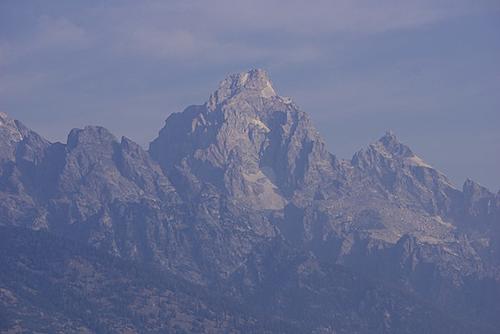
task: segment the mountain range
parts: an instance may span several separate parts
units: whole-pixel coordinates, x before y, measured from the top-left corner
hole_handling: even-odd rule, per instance
[[[500,192],[494,193],[469,179],[459,188],[389,132],[346,161],[330,153],[308,115],[289,98],[278,95],[265,71],[257,69],[228,76],[204,104],[190,106],[180,113],[171,113],[147,151],[126,137],[118,138],[101,126],[70,130],[66,143],[52,143],[18,121],[0,112],[0,330],[7,333],[456,333],[500,333]]]

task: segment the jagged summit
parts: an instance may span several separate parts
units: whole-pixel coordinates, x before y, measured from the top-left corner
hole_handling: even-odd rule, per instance
[[[383,136],[372,145],[373,149],[374,148],[382,154],[393,157],[401,157],[405,158],[413,156],[414,154],[409,147],[401,143],[397,138],[393,131],[387,131],[384,136]]]
[[[151,143],[149,152],[168,173],[173,170],[182,172],[183,179],[173,180],[179,184],[191,184],[193,188],[202,189],[199,185],[209,184],[219,189],[241,202],[265,209],[283,209],[285,202],[297,193],[316,192],[323,180],[331,180],[337,161],[327,150],[323,140],[307,115],[288,99],[277,95],[266,72],[260,68],[232,75],[224,79],[205,105],[189,107],[181,113],[173,114],[168,118],[158,137]],[[206,173],[208,165],[212,173]]]
[[[269,98],[277,96],[276,92],[273,87],[272,83],[266,71],[261,69],[253,69],[249,71],[231,74],[220,83],[218,89],[213,93],[211,95],[207,104],[210,109],[214,109],[218,105],[236,96],[241,95],[245,97],[256,97]]]
[[[369,152],[375,153],[387,159],[399,160],[403,162],[408,165],[429,168],[433,167],[427,163],[421,158],[417,155],[406,145],[400,142],[393,131],[389,130],[382,137],[375,142],[371,144],[367,150]],[[354,160],[358,160],[360,151],[355,155]]]

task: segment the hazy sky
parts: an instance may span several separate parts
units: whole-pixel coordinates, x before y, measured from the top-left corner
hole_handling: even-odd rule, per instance
[[[350,158],[354,152],[391,130],[425,160],[447,174],[459,187],[467,176],[497,191],[500,187],[500,1],[463,0],[395,1],[312,1],[235,0],[197,1],[36,1],[0,0],[0,110],[20,120],[49,139],[63,141],[71,128],[92,124],[103,125],[119,136],[125,135],[146,146],[156,135],[169,113],[183,110],[188,104],[201,104],[227,74],[258,67],[268,70],[278,94],[292,97],[301,108],[310,114],[334,154],[342,158]]]

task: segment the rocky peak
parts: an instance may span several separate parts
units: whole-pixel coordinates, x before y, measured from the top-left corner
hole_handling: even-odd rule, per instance
[[[268,76],[267,72],[261,69],[254,69],[247,72],[243,72],[230,75],[221,82],[218,88],[210,97],[207,103],[209,109],[214,110],[219,105],[237,96],[245,98],[248,97],[252,97],[269,98],[277,96],[277,95]]]
[[[418,156],[407,146],[400,142],[392,131],[388,131],[382,137],[367,148],[356,153],[353,157],[352,161],[353,165],[363,168],[366,168],[384,162],[384,165],[393,165],[395,164],[404,167],[420,167],[432,169],[432,166],[431,166]]]
[[[111,132],[101,126],[87,126],[82,129],[72,129],[68,136],[67,145],[59,144],[54,149],[62,147],[55,152],[47,168],[55,172],[52,193],[58,202],[75,201],[74,209],[77,216],[67,217],[68,221],[75,219],[87,219],[92,216],[104,214],[104,209],[108,210],[110,203],[114,201],[129,202],[138,202],[142,200],[171,200],[175,195],[169,181],[160,168],[140,146],[127,138],[122,138],[120,142]]]
[[[34,156],[38,155],[43,149],[49,145],[49,142],[44,139],[39,135],[28,128],[19,121],[10,118],[7,114],[0,112],[0,160],[13,160],[17,158],[21,158],[27,160],[35,160]]]
[[[160,136],[150,144],[150,152],[168,173],[182,171],[183,177],[189,179],[189,183],[198,184],[210,183],[244,202],[251,202],[257,206],[267,208],[282,208],[284,202],[281,196],[291,197],[297,188],[306,187],[313,193],[320,180],[329,180],[333,173],[334,156],[327,152],[326,147],[307,114],[301,111],[288,99],[277,95],[266,72],[262,70],[258,69],[231,75],[225,79],[211,96],[205,105],[189,107],[183,112],[169,116],[164,129],[160,131]],[[178,182],[185,184],[185,180]]]
[[[97,126],[87,126],[82,129],[72,129],[68,135],[67,144],[69,149],[72,149],[78,146],[82,145],[86,146],[91,145],[96,145],[108,143],[116,142],[117,140],[113,134],[103,127]]]
[[[362,177],[375,184],[379,184],[380,188],[392,194],[397,194],[397,198],[418,202],[424,210],[431,214],[450,215],[452,211],[457,210],[453,206],[459,196],[460,191],[453,186],[446,176],[428,164],[418,156],[407,146],[398,141],[393,132],[387,132],[384,136],[367,148],[356,153],[352,159],[352,165],[356,167]]]
[[[392,131],[387,131],[383,137],[382,137],[371,146],[376,150],[385,156],[388,156],[392,158],[406,158],[414,156],[414,155],[410,148],[399,141],[396,136]]]

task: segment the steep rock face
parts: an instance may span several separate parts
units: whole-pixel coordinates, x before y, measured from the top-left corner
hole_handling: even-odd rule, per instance
[[[334,259],[362,271],[365,267],[375,269],[364,259],[369,258],[375,263],[383,262],[388,252],[403,252],[397,247],[407,235],[415,239],[419,262],[435,266],[434,284],[440,284],[441,280],[460,286],[463,275],[487,271],[483,262],[492,262],[478,250],[477,237],[464,237],[457,217],[463,217],[464,195],[441,173],[425,162],[397,139],[391,132],[365,149],[355,154],[351,161],[339,161],[325,149],[324,143],[307,116],[288,99],[277,95],[266,73],[258,69],[248,72],[235,74],[225,79],[204,105],[188,107],[184,112],[170,115],[156,140],[151,143],[150,153],[171,178],[179,193],[191,200],[193,213],[208,205],[204,198],[216,198],[219,203],[232,203],[237,207],[234,216],[241,216],[242,208],[262,221],[268,236],[278,234],[290,242],[302,245],[323,259]],[[204,215],[208,224],[217,225],[216,221],[227,209],[222,206],[211,206],[210,215]],[[391,272],[400,272],[402,264],[391,263]],[[257,243],[255,239],[245,234],[249,245]],[[418,288],[417,280],[409,282]],[[487,219],[494,219],[489,211]],[[472,216],[479,217],[475,211]]]
[[[42,211],[35,200],[30,196],[36,190],[33,184],[37,176],[37,167],[44,158],[45,149],[51,144],[40,136],[26,127],[19,121],[10,119],[6,114],[0,112],[0,219],[5,223],[16,225],[29,225],[35,228],[40,224],[38,218]]]
[[[66,147],[60,151],[61,156],[58,160],[63,162],[61,166],[55,166],[51,169],[61,168],[55,184],[55,193],[60,196],[70,195],[78,196],[75,202],[81,202],[88,206],[88,210],[82,206],[80,216],[87,217],[100,210],[100,204],[115,200],[126,200],[135,201],[147,199],[153,200],[160,199],[167,201],[175,201],[175,192],[168,179],[160,169],[138,145],[125,138],[119,141],[105,129],[100,127],[87,127],[83,129],[75,129],[69,134]]]
[[[35,133],[16,122],[10,121],[9,126],[17,125],[8,131],[15,140],[7,141],[5,146],[13,150],[3,163],[4,169],[1,186],[0,222],[4,225],[18,225],[47,230],[77,240],[85,242],[122,257],[157,263],[169,268],[175,268],[184,272],[186,276],[199,276],[200,270],[192,260],[194,244],[189,231],[185,228],[187,219],[179,197],[158,164],[151,159],[148,153],[126,137],[119,141],[104,128],[92,126],[71,130],[66,144],[48,142]]]
[[[16,146],[23,138],[22,132],[23,129],[19,127],[17,122],[11,119],[4,113],[0,113],[0,139],[2,143],[0,150],[0,160],[4,161],[13,159]]]
[[[160,163],[167,173],[178,175],[176,184],[185,185],[196,192],[206,185],[210,185],[240,204],[247,205],[253,209],[272,210],[281,210],[294,195],[301,197],[301,193],[312,194],[319,185],[319,180],[329,180],[333,178],[336,159],[327,152],[324,143],[312,125],[307,115],[299,110],[290,99],[278,96],[265,72],[261,70],[252,71],[233,75],[224,80],[204,105],[188,107],[184,112],[170,116],[157,139],[151,143],[150,153]]]
[[[393,246],[405,235],[416,237],[421,243],[445,247],[450,243],[458,242],[457,235],[457,224],[454,218],[460,209],[462,194],[448,180],[443,174],[433,168],[412,152],[410,148],[398,141],[394,134],[388,133],[367,148],[355,154],[350,162],[344,161],[340,162],[341,182],[342,195],[325,196],[304,209],[302,221],[304,225],[303,235],[307,243],[323,256],[336,256],[339,261],[362,262],[362,257],[368,253],[377,252]]]
[[[43,151],[49,146],[49,142],[44,139],[39,135],[25,126],[19,121],[11,119],[4,113],[0,113],[0,169],[3,174],[3,168],[5,163],[16,161],[21,165],[20,168],[24,168],[23,172],[30,173],[32,166],[27,166],[39,163],[43,156]]]
[[[500,193],[495,195],[486,188],[467,178],[463,186],[462,209],[457,217],[460,227],[469,235],[473,242],[475,247],[482,256],[498,266],[500,263]]]
[[[175,206],[177,197],[167,178],[163,174],[160,169],[138,145],[125,138],[119,141],[105,129],[100,127],[88,127],[72,130],[68,137],[67,145],[54,144],[51,160],[46,161],[45,170],[52,172],[52,180],[47,186],[45,199],[49,213],[47,218],[50,228],[78,239],[84,239],[94,245],[103,247],[118,255],[135,258],[160,256],[156,249],[159,245],[155,245],[154,240],[161,244],[165,241],[166,227],[175,218],[177,213]]]
[[[106,129],[96,126],[88,126],[82,129],[74,129],[68,134],[67,144],[57,143],[51,144],[29,130],[23,128],[26,134],[15,146],[4,165],[9,167],[9,174],[5,173],[0,194],[4,200],[1,204],[1,224],[26,226],[38,229],[46,229],[54,233],[87,243],[120,257],[155,263],[171,270],[194,282],[205,282],[230,273],[244,262],[245,256],[258,244],[275,236],[275,230],[266,220],[232,204],[210,186],[196,196],[196,202],[183,202],[158,164],[137,144],[126,138],[118,140]]]
[[[350,163],[344,163],[347,182],[344,186],[347,190],[341,199],[319,203],[305,217],[306,231],[310,231],[309,243],[320,256],[335,255],[340,262],[372,275],[382,268],[379,274],[384,277],[389,271],[394,278],[402,271],[409,270],[402,276],[415,278],[403,283],[422,294],[431,285],[443,286],[442,292],[434,292],[436,296],[440,293],[447,294],[446,285],[453,289],[465,285],[464,277],[471,275],[495,275],[491,265],[491,257],[482,252],[479,242],[485,235],[474,234],[463,228],[462,221],[471,223],[474,217],[482,221],[494,219],[492,207],[482,218],[475,212],[467,218],[463,211],[466,193],[456,189],[445,176],[420,158],[407,146],[399,142],[393,133],[389,132],[375,143],[355,154]],[[408,261],[392,261],[397,257],[405,257],[407,252],[401,245],[411,245],[411,264],[408,270]],[[429,281],[424,272],[429,269],[415,269],[418,262],[420,268],[432,268],[432,273],[428,273]],[[488,197],[484,191],[476,197]],[[324,246],[318,247],[322,239]],[[483,204],[482,213],[486,210]],[[486,234],[493,235],[490,230]]]
[[[399,201],[406,201],[418,204],[427,212],[432,215],[450,216],[458,209],[454,206],[460,196],[460,191],[454,187],[446,177],[413,153],[409,147],[399,142],[393,133],[389,132],[387,134],[366,149],[355,154],[352,159],[352,165],[364,172],[369,179],[376,181],[377,188],[391,196],[397,196]]]
[[[150,154],[162,167],[189,206],[189,210],[196,218],[198,229],[210,229],[212,240],[200,239],[200,246],[204,255],[217,259],[215,267],[224,278],[245,264],[245,260],[262,243],[280,237],[279,225],[285,225],[285,216],[293,207],[307,205],[321,189],[328,189],[335,181],[338,163],[334,157],[326,150],[325,145],[306,114],[299,110],[291,100],[277,95],[266,73],[260,69],[232,75],[225,79],[204,105],[190,107],[182,112],[170,115],[159,135],[150,145]]]
[[[484,187],[469,179],[467,179],[463,186],[463,208],[464,212],[463,220],[473,219],[480,223],[481,222],[488,224],[494,224],[496,219],[494,218],[499,218],[499,196],[494,194]]]

